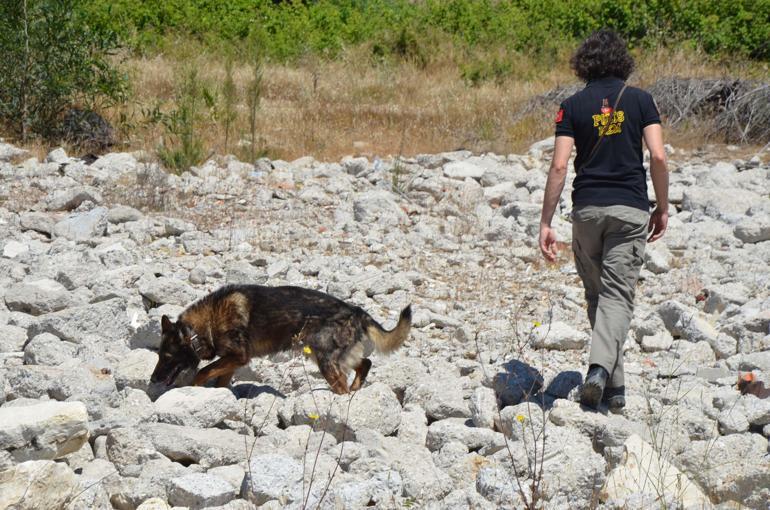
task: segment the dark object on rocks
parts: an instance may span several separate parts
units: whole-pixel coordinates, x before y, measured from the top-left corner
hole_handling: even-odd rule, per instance
[[[580,403],[585,406],[591,408],[596,409],[600,403],[609,374],[604,368],[598,365],[592,365],[589,369],[585,382],[581,390],[580,397]]]
[[[549,91],[544,94],[537,96],[528,102],[516,115],[518,119],[534,112],[539,112],[546,111],[551,113],[555,112],[561,102],[583,89],[586,85],[583,83],[576,82],[569,85],[558,87]]]
[[[756,81],[721,79],[703,79],[670,77],[659,80],[649,88],[658,105],[661,114],[667,117],[668,123],[673,126],[696,117],[701,120],[710,118],[713,122],[709,130],[709,135],[724,138],[725,142],[765,142],[770,136],[770,84]]]
[[[753,373],[740,374],[737,386],[742,395],[751,394],[756,396],[761,399],[770,398],[770,388],[766,388],[763,382],[755,380]]]
[[[100,157],[97,155],[92,153],[88,153],[80,157],[81,161],[86,165],[90,165],[98,159]]]
[[[611,412],[618,412],[625,407],[626,402],[625,399],[625,389],[624,385],[619,387],[606,387],[603,393],[602,401],[606,403]]]
[[[94,152],[101,152],[105,150],[116,143],[113,127],[103,117],[94,111],[71,108],[65,114],[61,126],[61,138],[82,150]]]

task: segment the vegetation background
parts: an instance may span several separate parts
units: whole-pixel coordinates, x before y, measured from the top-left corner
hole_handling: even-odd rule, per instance
[[[386,156],[467,148],[474,151],[515,152],[550,134],[559,92],[577,83],[568,66],[569,56],[580,39],[602,26],[616,29],[626,38],[639,64],[631,83],[647,87],[663,77],[742,79],[766,84],[770,71],[770,0],[359,0],[295,1],[259,0],[78,0],[23,0],[0,3],[0,51],[9,56],[0,63],[0,118],[4,135],[44,148],[68,138],[57,124],[69,109],[96,110],[115,127],[115,144],[122,150],[145,149],[172,170],[183,170],[214,154],[232,153],[247,159],[263,155],[287,159],[308,155],[328,161],[352,153]],[[673,144],[694,147],[705,142],[727,142],[700,117],[671,126],[666,135]]]

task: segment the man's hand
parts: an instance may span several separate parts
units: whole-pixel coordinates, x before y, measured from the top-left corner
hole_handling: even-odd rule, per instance
[[[668,216],[668,212],[660,208],[656,208],[652,213],[650,218],[648,230],[650,234],[648,241],[650,243],[660,239],[664,234],[667,228]],[[542,228],[541,230],[541,236],[542,234]]]
[[[541,224],[540,226],[539,245],[543,256],[550,262],[554,262],[556,259],[556,236],[554,230],[549,225]]]

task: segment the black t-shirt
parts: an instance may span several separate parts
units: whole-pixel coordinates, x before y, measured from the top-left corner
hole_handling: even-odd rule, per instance
[[[581,168],[599,138],[599,129],[604,129],[604,139],[589,164],[574,178],[572,198],[574,206],[597,205],[625,205],[649,211],[649,202],[647,196],[646,172],[643,166],[642,141],[643,129],[650,124],[660,123],[660,117],[652,96],[643,90],[627,86],[614,113],[612,108],[623,85],[623,80],[611,77],[589,82],[583,90],[573,95],[562,103],[556,118],[556,136],[574,137],[577,153],[574,163],[576,171]]]

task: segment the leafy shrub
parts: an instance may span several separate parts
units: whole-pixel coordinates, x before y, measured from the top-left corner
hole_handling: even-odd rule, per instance
[[[215,107],[216,99],[212,91],[199,77],[197,71],[194,67],[188,67],[181,70],[182,77],[175,96],[175,108],[168,113],[159,113],[159,119],[167,130],[162,145],[157,148],[158,156],[165,167],[178,173],[188,170],[192,166],[200,164],[206,156],[202,139],[197,129],[205,112],[211,112]]]
[[[770,60],[770,0],[645,0],[476,0],[339,0],[317,1],[230,0],[224,3],[207,0],[167,0],[163,2],[148,2],[144,0],[82,0],[80,8],[91,21],[129,38],[135,48],[145,52],[161,45],[164,37],[182,32],[203,40],[245,40],[255,24],[261,26],[268,35],[265,51],[268,57],[282,61],[295,60],[309,52],[333,58],[346,46],[369,42],[383,50],[414,59],[410,38],[421,33],[435,31],[461,50],[502,47],[520,51],[553,53],[554,49],[582,38],[605,25],[620,31],[632,44],[647,46],[691,41],[712,54],[734,53],[760,60]],[[426,55],[441,48],[438,44],[431,48],[422,47],[419,54]]]
[[[0,117],[0,121],[10,132],[24,140],[35,134],[48,139],[61,137],[61,119],[65,111],[74,106],[84,106],[90,110],[122,99],[126,91],[126,81],[110,63],[108,57],[117,44],[115,34],[106,29],[94,30],[76,10],[74,0],[16,0],[0,2]]]

